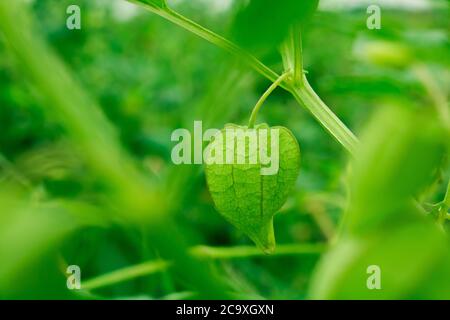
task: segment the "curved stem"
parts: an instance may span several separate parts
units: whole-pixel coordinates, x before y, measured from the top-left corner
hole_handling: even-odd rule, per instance
[[[249,118],[248,128],[252,129],[254,126],[259,110],[266,100],[270,95],[287,77],[291,75],[291,71],[288,71],[283,74],[274,82],[272,84],[264,93],[260,98],[254,107],[252,111],[250,119]]]
[[[82,282],[82,290],[92,290],[107,286],[129,280],[135,278],[151,274],[158,272],[163,271],[168,268],[170,264],[168,262],[161,260],[155,261],[150,261],[128,267],[110,272],[88,280]]]
[[[242,59],[255,70],[273,82],[278,78],[278,74],[265,65],[255,57],[232,42],[195,22],[180,14],[169,7],[163,8],[156,8],[139,0],[126,0],[143,7],[148,10],[173,23],[202,38],[207,41],[225,50]]]

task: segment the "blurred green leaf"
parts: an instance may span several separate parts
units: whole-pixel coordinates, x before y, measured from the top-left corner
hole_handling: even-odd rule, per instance
[[[138,170],[130,157],[119,142],[116,129],[82,86],[76,81],[67,67],[47,44],[44,38],[33,33],[35,22],[26,5],[21,0],[7,5],[0,1],[0,30],[15,55],[24,73],[33,83],[46,103],[45,107],[49,109],[64,125],[78,152],[82,154],[91,168],[103,178],[115,194],[111,200],[117,201],[119,206],[126,206],[129,210],[125,210],[128,219],[147,220],[149,216],[160,212],[164,206],[159,192],[149,178]],[[20,29],[15,27],[16,24],[22,25]]]
[[[105,220],[94,207],[76,202],[55,202],[44,204],[35,204],[22,194],[14,189],[3,187],[0,191],[0,202],[2,206],[0,217],[0,271],[0,298],[7,298],[40,296],[42,288],[48,288],[45,297],[64,297],[67,293],[64,271],[57,270],[56,250],[62,241],[67,238],[76,230],[88,226],[105,226]]]
[[[271,0],[251,0],[246,6],[242,6],[241,10],[237,14],[232,29],[232,34],[239,44],[245,47],[258,50],[268,48],[273,49],[285,39],[291,26],[295,24],[303,23],[311,16],[318,6],[319,0],[287,0],[283,1]]]
[[[392,231],[364,237],[346,236],[322,259],[315,273],[310,292],[310,297],[314,299],[406,299],[414,293],[418,299],[426,299],[444,293],[439,286],[428,287],[426,291],[420,289],[441,262],[444,255],[448,254],[448,247],[445,237],[428,221],[418,221],[418,222],[400,227]],[[381,289],[368,289],[367,280],[371,274],[367,272],[368,267],[374,265],[380,268]]]
[[[343,235],[334,248],[321,261],[315,273],[310,292],[313,299],[403,299],[415,294],[422,299],[434,296],[438,288],[434,287],[425,292],[417,290],[449,252],[448,241],[432,220],[426,220],[423,209],[413,202],[413,196],[432,181],[433,172],[439,167],[445,148],[446,133],[435,118],[426,113],[391,107],[379,111],[370,123],[361,141],[361,146],[352,167],[351,192],[350,205],[345,217]],[[366,270],[371,264],[380,267],[381,290],[370,290],[366,284],[369,275]]]
[[[363,135],[361,147],[352,168],[351,191],[352,198],[347,218],[349,231],[353,233],[364,234],[370,231],[376,231],[398,222],[401,223],[412,218],[410,209],[413,205],[412,200],[414,196],[431,182],[445,152],[446,132],[435,118],[426,113],[420,112],[416,114],[407,110],[394,107],[387,107],[376,114]]]

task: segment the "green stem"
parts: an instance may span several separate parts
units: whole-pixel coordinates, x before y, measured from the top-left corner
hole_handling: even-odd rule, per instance
[[[158,260],[154,261],[150,261],[135,265],[116,270],[82,282],[82,290],[93,290],[104,287],[113,285],[136,278],[163,271],[170,267],[170,262],[163,260]],[[217,247],[200,245],[190,248],[189,253],[197,258],[212,259],[229,259],[255,257],[269,257],[259,249],[254,246]],[[277,246],[277,250],[269,256],[302,255],[308,255],[321,254],[329,248],[327,244],[316,243],[318,244],[286,244]],[[65,267],[63,267],[61,272],[65,273]]]
[[[161,200],[161,193],[154,183],[136,167],[133,160],[119,142],[118,133],[101,109],[77,81],[66,66],[48,45],[40,33],[35,31],[34,19],[27,9],[27,5],[22,1],[14,1],[10,2],[0,1],[0,35],[9,45],[9,49],[17,59],[17,65],[21,67],[23,71],[21,75],[33,84],[40,97],[45,97],[45,101],[42,105],[48,109],[48,113],[60,121],[85,160],[86,164],[102,178],[115,193],[114,199],[121,206],[127,207],[128,210],[121,210],[125,218],[141,222],[153,214],[151,209],[157,211],[164,208],[165,204]]]
[[[243,258],[259,256],[264,257],[305,254],[320,254],[326,251],[328,247],[326,244],[292,244],[278,245],[276,250],[272,254],[268,255],[262,252],[261,250],[254,246],[219,247],[199,246],[192,247],[189,252],[195,256],[200,258],[219,259],[224,259]]]
[[[232,42],[191,20],[168,7],[164,8],[156,8],[146,3],[144,3],[139,0],[126,0],[143,7],[148,10],[173,23],[202,38],[207,41],[225,50],[242,59],[255,70],[273,82],[278,78],[278,74],[265,65],[255,57]]]
[[[286,78],[292,74],[290,73],[292,72],[288,71],[283,74],[274,82],[271,85],[264,93],[260,98],[254,107],[252,111],[250,119],[249,118],[248,128],[252,129],[254,126],[259,110],[266,100],[270,95]]]
[[[293,70],[293,78],[295,86],[300,87],[303,85],[303,62],[302,43],[300,26],[293,26],[290,31],[288,39],[284,42],[282,47],[281,54],[283,59],[283,63],[285,70]]]
[[[320,98],[309,84],[305,76],[303,82],[303,87],[290,87],[289,90],[294,97],[301,105],[305,106],[314,117],[319,120],[320,124],[351,154],[355,154],[354,153],[358,144],[358,140],[355,136]]]
[[[165,270],[170,264],[165,261],[159,260],[157,261],[150,261],[132,266],[121,269],[105,274],[99,276],[82,282],[82,290],[92,290],[111,285],[125,281],[135,278],[151,274]]]
[[[181,27],[242,59],[251,67],[256,71],[274,83],[279,75],[260,61],[255,57],[228,40],[221,36],[192,21],[171,9],[167,8],[162,9],[153,7],[138,0],[127,0],[130,2],[137,4],[171,22]],[[306,107],[328,132],[342,145],[351,153],[356,149],[357,143],[357,139],[353,134],[345,125],[325,104],[317,95],[309,85],[305,89],[305,86],[288,86],[281,82],[280,86],[293,94],[293,95],[300,104]]]
[[[450,180],[449,183],[448,182],[446,193],[444,198],[443,203],[447,208],[450,208]]]

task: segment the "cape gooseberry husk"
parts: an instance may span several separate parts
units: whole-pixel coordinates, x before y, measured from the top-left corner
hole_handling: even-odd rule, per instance
[[[297,141],[291,131],[284,127],[279,126],[270,128],[267,124],[260,124],[251,129],[233,124],[228,124],[220,131],[222,139],[218,139],[217,135],[207,147],[205,160],[206,166],[206,176],[208,187],[217,210],[233,225],[248,236],[264,253],[272,253],[275,248],[275,240],[273,224],[273,217],[285,202],[298,177],[300,165],[300,149]],[[237,141],[231,148],[234,152],[234,161],[226,162],[225,157],[227,151],[230,147],[226,138],[228,129],[241,129],[247,137],[256,133],[257,141],[257,146],[250,145],[250,139],[245,139],[245,150],[237,147]],[[278,161],[272,157],[272,138],[276,139],[272,129],[278,129]],[[264,175],[260,173],[262,168],[272,168],[278,162],[278,170],[274,174]],[[218,150],[222,150],[223,161],[212,163],[217,157]],[[256,163],[250,163],[250,152],[256,152]],[[272,163],[260,157],[261,151],[268,157],[272,159]],[[258,137],[264,128],[267,139]],[[245,163],[237,162],[238,156],[245,157]]]

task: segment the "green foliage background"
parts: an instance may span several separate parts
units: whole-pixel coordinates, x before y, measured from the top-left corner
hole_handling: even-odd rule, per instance
[[[448,157],[450,134],[434,106],[440,97],[448,98],[449,79],[448,2],[430,1],[430,10],[382,9],[382,30],[367,30],[365,6],[343,11],[320,10],[303,27],[304,67],[311,85],[346,125],[362,139],[355,160],[286,92],[279,88],[266,103],[259,116],[260,122],[288,127],[299,141],[302,152],[301,174],[289,199],[274,219],[278,250],[266,257],[217,213],[209,196],[202,166],[174,166],[170,159],[172,131],[177,128],[192,128],[194,120],[202,120],[205,127],[221,128],[228,122],[245,124],[255,102],[270,83],[234,57],[138,6],[128,18],[118,1],[78,0],[82,13],[82,30],[71,31],[66,28],[66,8],[75,1],[36,0],[24,7],[0,3],[0,298],[143,298],[147,299],[232,298],[302,299],[309,298],[359,298],[450,299],[450,261],[448,233],[448,201],[443,204],[450,175]],[[250,32],[236,33],[241,18],[255,13],[242,11],[242,2],[234,1],[228,10],[213,10],[205,1],[179,1],[172,7],[229,39],[250,40],[248,48],[278,73],[284,68],[276,46],[280,33],[263,41]],[[66,288],[66,265],[81,266],[83,290],[71,291]],[[366,290],[367,266],[373,264],[382,267],[382,291]],[[27,6],[36,25],[28,25]]]

